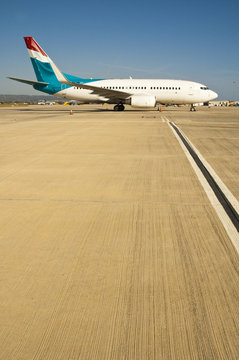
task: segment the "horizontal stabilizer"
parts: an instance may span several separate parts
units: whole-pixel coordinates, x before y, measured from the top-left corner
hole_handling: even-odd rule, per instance
[[[39,85],[46,86],[50,84],[48,83],[35,81],[22,79],[10,77],[7,78],[24,83],[34,86],[35,85]]]

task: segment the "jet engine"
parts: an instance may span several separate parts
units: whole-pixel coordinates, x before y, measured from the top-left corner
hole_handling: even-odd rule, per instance
[[[155,96],[139,95],[132,95],[130,99],[130,105],[133,107],[155,107],[156,105],[156,100]]]

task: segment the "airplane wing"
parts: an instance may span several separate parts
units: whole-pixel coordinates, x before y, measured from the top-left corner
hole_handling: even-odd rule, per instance
[[[46,86],[50,84],[48,83],[35,81],[22,79],[10,77],[7,78],[20,82],[31,85],[39,85]]]
[[[110,89],[103,88],[86,84],[84,83],[78,83],[70,81],[65,77],[66,80],[60,82],[62,82],[62,83],[77,87],[84,89],[91,90],[93,95],[94,94],[107,98],[108,98],[112,100],[117,100],[115,99],[123,100],[131,96],[131,94],[126,92]]]
[[[73,82],[67,79],[66,77],[52,61],[51,65],[56,76],[60,83],[69,85],[89,90],[93,91],[92,92],[92,94],[96,94],[103,97],[107,98],[111,100],[123,100],[131,96],[131,95],[132,94],[121,91],[103,88],[86,84],[84,83]]]

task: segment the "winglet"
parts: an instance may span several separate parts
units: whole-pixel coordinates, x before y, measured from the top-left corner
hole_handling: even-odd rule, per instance
[[[70,83],[67,79],[55,64],[53,61],[50,61],[50,63],[52,67],[54,73],[57,79],[60,83],[66,84],[70,84]]]

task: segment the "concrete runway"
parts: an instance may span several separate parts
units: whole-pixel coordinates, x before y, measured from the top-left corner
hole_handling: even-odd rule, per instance
[[[187,108],[165,108],[164,112],[134,110],[119,112],[111,112],[112,106],[83,105],[72,107],[73,115],[69,115],[70,107],[56,106],[43,106],[0,108],[0,360],[28,359],[56,360],[129,359],[239,359],[239,256],[182,149],[164,117],[176,123],[210,164],[235,197],[239,200],[239,108],[204,108],[192,114]]]

